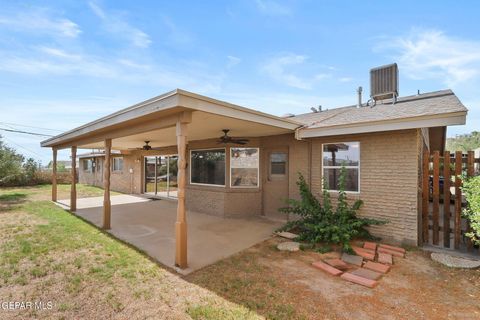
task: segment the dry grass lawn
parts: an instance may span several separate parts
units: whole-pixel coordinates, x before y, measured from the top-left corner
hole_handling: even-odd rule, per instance
[[[0,319],[196,319],[255,319],[260,318],[246,308],[232,303],[201,287],[186,281],[171,273],[132,248],[120,242],[48,201],[50,186],[0,189],[0,302],[53,302],[53,308],[45,310],[0,310]],[[78,197],[103,195],[101,189],[78,185]],[[68,198],[69,186],[59,186],[59,198]]]

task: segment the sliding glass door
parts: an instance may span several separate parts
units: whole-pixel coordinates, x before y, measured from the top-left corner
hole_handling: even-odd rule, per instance
[[[145,158],[145,193],[164,197],[175,198],[177,197],[177,164],[178,156],[149,156]]]

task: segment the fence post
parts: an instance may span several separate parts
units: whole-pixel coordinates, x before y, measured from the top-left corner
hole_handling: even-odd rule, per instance
[[[468,151],[467,162],[467,175],[468,177],[472,177],[474,174],[474,151]],[[467,249],[468,251],[472,251],[473,249],[473,244],[470,238],[468,239],[467,240]],[[467,219],[467,232],[471,232],[471,227],[469,222]]]
[[[454,229],[455,233],[454,238],[454,248],[458,250],[460,245],[461,229],[461,217],[462,199],[461,188],[460,190],[461,185],[461,181],[460,176],[462,172],[462,151],[456,151],[455,156],[455,218]]]
[[[429,243],[429,227],[428,229],[429,221],[429,216],[428,218],[429,212],[429,169],[430,155],[429,151],[425,148],[423,155],[422,178],[422,225],[423,243]]]
[[[444,240],[444,247],[450,247],[450,215],[451,217],[450,208],[450,181],[451,183],[450,152],[445,150],[444,155],[444,163],[443,161],[444,168],[443,172],[444,178],[444,200],[443,198],[444,208],[443,226],[444,236],[443,234]]]
[[[433,239],[432,241],[434,245],[439,245],[439,183],[439,175],[440,159],[440,155],[439,151],[434,151],[433,156],[433,211],[432,215],[433,223]]]

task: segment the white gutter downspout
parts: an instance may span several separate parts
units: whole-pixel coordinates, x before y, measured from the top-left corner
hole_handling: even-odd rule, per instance
[[[304,139],[300,137],[300,130],[306,127],[307,126],[303,125],[295,129],[295,134],[294,132],[295,139],[300,141]]]

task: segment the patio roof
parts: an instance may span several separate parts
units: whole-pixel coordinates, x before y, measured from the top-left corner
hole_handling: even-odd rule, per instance
[[[222,134],[221,130],[226,128],[231,130],[231,135],[247,137],[273,135],[292,132],[302,124],[294,120],[279,117],[178,89],[172,91],[129,107],[46,140],[41,143],[41,147],[49,147],[66,148],[72,146],[83,148],[98,148],[103,146],[103,140],[107,138],[114,139],[112,149],[127,149],[141,146],[145,140],[151,140],[151,145],[158,147],[176,145],[175,124],[179,116],[183,116],[187,113],[192,114],[189,129],[189,140],[199,140],[218,137]]]

